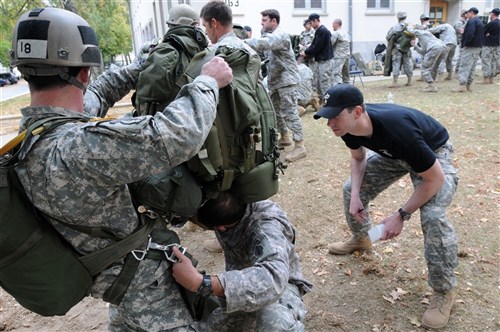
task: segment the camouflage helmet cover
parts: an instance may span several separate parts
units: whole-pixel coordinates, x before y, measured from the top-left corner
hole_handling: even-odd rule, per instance
[[[174,6],[170,9],[169,13],[169,17],[166,23],[170,25],[184,25],[188,26],[195,25],[199,24],[199,14],[195,11],[194,11],[192,7],[186,4],[181,4]]]

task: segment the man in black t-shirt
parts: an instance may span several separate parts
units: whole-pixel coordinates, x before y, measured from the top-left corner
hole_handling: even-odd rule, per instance
[[[425,256],[428,269],[428,281],[434,292],[431,304],[423,315],[422,324],[428,328],[440,328],[446,326],[454,299],[454,288],[457,284],[454,270],[458,265],[457,250],[457,238],[453,227],[446,218],[446,208],[450,205],[456,189],[458,181],[456,170],[452,165],[452,147],[448,140],[448,132],[440,123],[431,117],[417,110],[403,106],[391,104],[364,104],[363,96],[360,90],[350,84],[339,84],[329,89],[325,96],[325,106],[313,116],[317,119],[322,117],[328,119],[328,125],[336,136],[340,137],[351,150],[351,177],[344,186],[344,206],[347,222],[353,235],[349,241],[332,243],[329,248],[330,254],[347,254],[357,251],[371,251],[372,245],[367,233],[371,227],[371,221],[369,217],[369,201],[374,199],[377,195],[399,179],[409,173],[415,189],[412,195],[399,209],[381,221],[385,226],[381,239],[386,240],[396,237],[401,233],[405,222],[409,220],[413,212],[420,208],[421,224],[424,236]]]

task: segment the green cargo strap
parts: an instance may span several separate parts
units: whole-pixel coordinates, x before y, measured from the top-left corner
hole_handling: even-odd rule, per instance
[[[122,240],[102,249],[79,258],[92,276],[95,276],[113,263],[122,258],[135,249],[144,243],[154,226],[155,222],[148,220],[139,229]]]
[[[202,164],[209,173],[210,175],[215,176],[217,175],[217,172],[212,165],[209,158],[207,149],[203,149],[199,151],[198,156],[199,159]]]

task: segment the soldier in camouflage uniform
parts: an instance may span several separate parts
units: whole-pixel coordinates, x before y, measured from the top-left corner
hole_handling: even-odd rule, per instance
[[[203,276],[194,268],[189,260],[177,250],[173,250],[181,261],[173,265],[173,273],[175,280],[188,289],[208,295],[212,293],[220,298],[222,305],[211,314],[208,320],[209,331],[304,331],[306,311],[302,296],[311,290],[312,285],[303,278],[298,255],[295,249],[296,232],[283,210],[274,202],[267,200],[246,204],[233,194],[227,191],[219,194],[217,199],[209,201],[201,207],[193,221],[204,228],[214,230],[224,250],[226,272]]]
[[[461,10],[460,19],[455,23],[454,28],[456,33],[458,50],[458,58],[455,67],[455,75],[457,75],[461,61],[461,57],[462,53],[461,44],[462,37],[467,20],[466,16],[467,10],[463,9]]]
[[[446,210],[451,203],[458,183],[456,171],[452,164],[453,151],[447,130],[439,122],[422,112],[403,106],[392,104],[364,104],[364,99],[360,90],[349,84],[342,84],[332,87],[328,92],[326,105],[313,116],[317,119],[323,117],[328,119],[328,125],[336,136],[340,137],[351,151],[351,178],[344,184],[344,210],[348,225],[353,235],[351,239],[345,242],[336,242],[329,246],[329,253],[342,255],[358,251],[371,251],[372,244],[367,234],[372,224],[369,214],[370,201],[391,185],[409,173],[414,189],[412,196],[396,211],[381,221],[385,226],[381,240],[388,240],[401,234],[405,223],[409,221],[412,214],[419,208],[424,241],[425,254],[428,270],[428,281],[434,292],[430,306],[423,315],[422,324],[428,328],[440,328],[445,326],[448,321],[457,283],[454,270],[458,265],[458,241],[453,227],[446,217]]]
[[[144,61],[134,61],[129,65],[122,67],[120,67],[113,65],[89,85],[85,92],[84,99],[84,113],[96,117],[104,117],[113,105],[127,95],[131,90],[135,89],[139,76],[143,69]]]
[[[333,47],[334,61],[332,74],[333,78],[332,84],[349,83],[349,68],[350,46],[349,37],[347,32],[342,29],[342,20],[337,18],[332,23],[332,27],[334,31],[331,36],[332,45]]]
[[[447,80],[451,80],[453,76],[453,65],[452,61],[455,55],[457,44],[457,40],[455,30],[449,23],[443,23],[435,27],[428,29],[429,32],[436,35],[437,34],[439,35],[439,39],[446,45],[447,49],[447,53],[439,65],[438,74],[444,74],[446,68],[448,75],[443,79]]]
[[[268,66],[268,85],[272,102],[277,116],[277,125],[280,132],[281,136],[278,142],[281,146],[288,146],[292,144],[288,132],[289,129],[293,133],[294,149],[285,156],[285,160],[292,162],[306,157],[307,153],[304,144],[304,136],[302,122],[298,113],[297,95],[296,90],[301,80],[298,70],[289,35],[279,27],[280,19],[279,11],[272,9],[261,12],[263,29],[268,33],[264,38],[244,40],[248,45],[257,51],[269,51],[268,56],[269,61]]]
[[[446,58],[446,54],[448,50],[446,44],[442,41],[434,36],[429,30],[415,30],[411,29],[410,32],[418,38],[418,44],[414,43],[415,50],[420,53],[423,57],[421,65],[421,75],[427,84],[427,86],[421,91],[426,92],[437,92],[437,87],[434,82],[436,81],[438,68],[442,60]]]
[[[83,256],[110,245],[134,232],[140,224],[127,184],[169,169],[189,159],[197,153],[206,138],[215,118],[218,89],[228,84],[232,78],[231,70],[221,58],[215,58],[204,67],[201,76],[181,90],[179,98],[156,116],[132,117],[102,122],[69,122],[56,128],[38,139],[16,170],[30,200],[73,248]],[[58,8],[43,8],[22,15],[14,29],[12,64],[18,67],[29,83],[31,95],[31,106],[22,109],[22,130],[36,119],[55,115],[88,118],[93,116],[84,112],[84,91],[89,82],[90,67],[100,66],[101,57],[95,33],[85,20],[73,13]],[[109,331],[199,330],[202,326],[191,317],[171,273],[169,260],[142,259],[120,304],[109,306],[110,316]],[[125,266],[122,259],[96,276],[89,293],[93,297],[101,299]],[[66,226],[66,224],[105,229],[110,238],[95,237]],[[29,52],[18,46],[30,44]],[[165,228],[166,224],[160,223],[156,227]],[[45,35],[47,40],[35,39]],[[89,105],[90,109],[100,110]]]
[[[392,58],[392,75],[393,79],[390,88],[397,88],[398,86],[397,82],[400,74],[401,66],[403,66],[403,70],[407,77],[407,81],[406,86],[410,86],[411,84],[413,73],[413,62],[411,56],[411,52],[409,48],[403,46],[401,42],[402,41],[401,37],[408,24],[405,21],[407,16],[406,12],[398,12],[397,14],[398,24],[394,25],[388,32],[386,36],[386,40],[393,45],[391,54]]]

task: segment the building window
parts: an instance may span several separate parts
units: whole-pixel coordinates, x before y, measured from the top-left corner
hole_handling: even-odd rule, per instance
[[[294,0],[294,9],[308,9],[321,10],[321,11],[324,9],[323,0]]]
[[[367,9],[370,10],[391,10],[392,8],[392,4],[393,0],[367,0]]]

